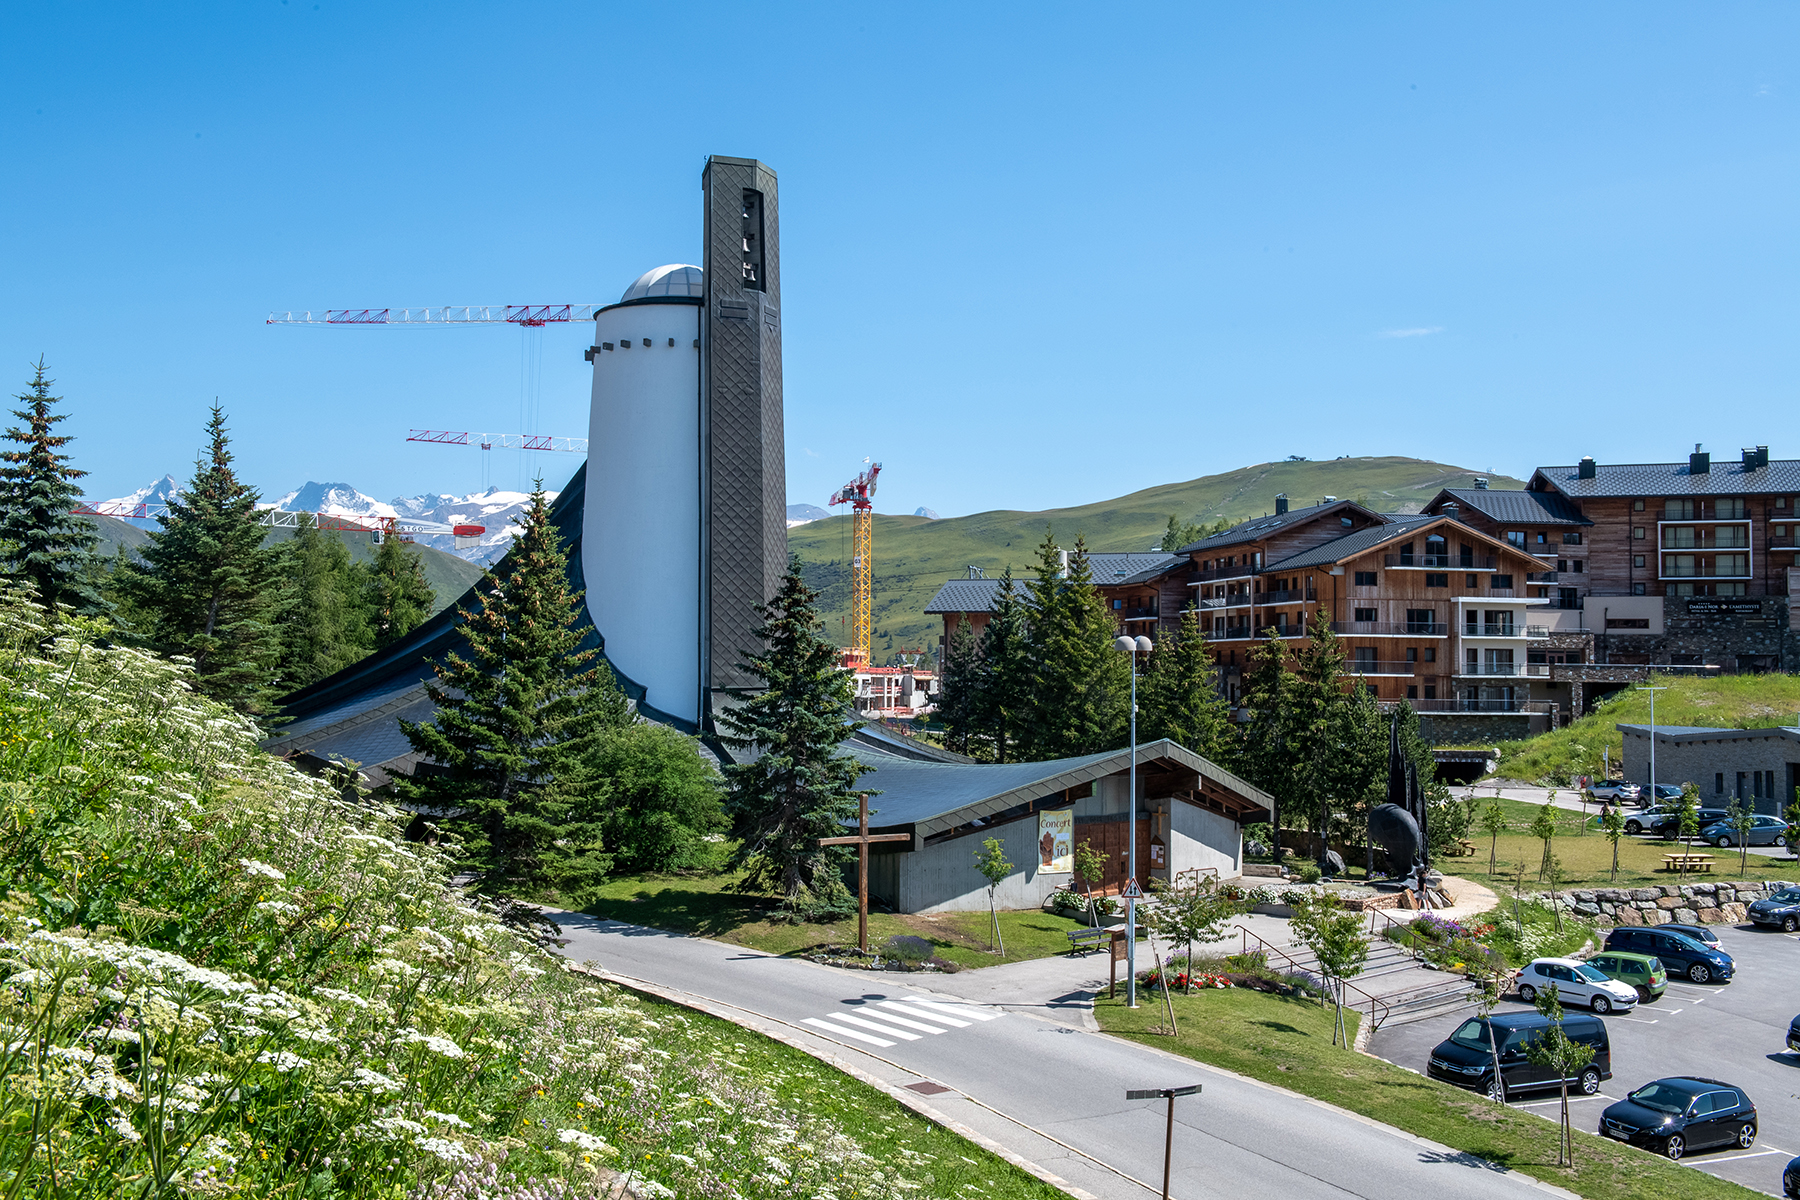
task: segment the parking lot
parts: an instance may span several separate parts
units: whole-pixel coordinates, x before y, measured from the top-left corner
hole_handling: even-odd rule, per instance
[[[1800,1056],[1785,1051],[1787,1025],[1800,1008],[1800,936],[1746,926],[1716,928],[1721,947],[1734,958],[1737,971],[1732,983],[1700,986],[1672,979],[1664,997],[1627,1013],[1604,1017],[1611,1040],[1614,1076],[1595,1097],[1570,1098],[1576,1127],[1595,1133],[1602,1109],[1638,1086],[1662,1076],[1695,1075],[1723,1080],[1745,1089],[1759,1110],[1759,1137],[1751,1151],[1733,1148],[1691,1153],[1683,1162],[1687,1165],[1773,1195],[1781,1194],[1781,1171],[1790,1158],[1800,1154]],[[1368,1049],[1392,1062],[1423,1072],[1431,1049],[1468,1017],[1464,1012],[1373,1033]],[[1555,1119],[1558,1103],[1554,1092],[1526,1094],[1516,1106]],[[1530,1006],[1515,1002],[1502,1005],[1499,1011],[1529,1010]]]

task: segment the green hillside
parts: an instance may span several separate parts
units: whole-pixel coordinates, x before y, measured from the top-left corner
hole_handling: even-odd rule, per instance
[[[1417,511],[1442,487],[1469,487],[1474,476],[1485,473],[1495,488],[1522,488],[1523,481],[1502,475],[1406,457],[1365,457],[1332,460],[1264,463],[1213,476],[1153,487],[1119,498],[1076,507],[1033,512],[1000,510],[934,521],[919,516],[874,516],[874,601],[872,653],[878,664],[903,647],[932,648],[941,632],[940,619],[921,612],[941,584],[973,564],[996,576],[1009,563],[1017,576],[1028,572],[1047,524],[1065,547],[1084,534],[1090,549],[1100,551],[1146,550],[1157,546],[1171,514],[1202,525],[1223,518],[1236,522],[1272,512],[1277,493],[1285,493],[1296,508],[1318,503],[1326,495],[1357,501],[1379,511]],[[850,587],[850,516],[815,521],[789,531],[789,546],[805,560],[808,583],[821,591],[821,609],[829,636],[846,643]]]
[[[461,596],[482,574],[481,568],[451,554],[425,546],[416,546],[421,558],[427,580],[436,594],[433,613],[447,607]],[[91,518],[98,527],[101,541],[98,551],[109,559],[121,545],[134,551],[149,542],[149,534],[146,530],[123,520],[101,516]],[[337,530],[328,532],[344,541],[354,561],[367,562],[373,559],[377,547],[367,534]],[[278,541],[292,537],[291,531],[272,530],[269,537]]]

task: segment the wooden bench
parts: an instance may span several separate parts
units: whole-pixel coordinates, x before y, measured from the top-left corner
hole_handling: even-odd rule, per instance
[[[1702,853],[1670,853],[1663,855],[1663,869],[1670,872],[1685,871],[1711,872],[1714,868],[1714,855]]]
[[[1070,954],[1091,952],[1098,949],[1111,938],[1112,930],[1106,927],[1091,927],[1066,931],[1066,935],[1071,943]]]

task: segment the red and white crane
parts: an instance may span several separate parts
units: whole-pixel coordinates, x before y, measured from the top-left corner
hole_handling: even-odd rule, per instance
[[[411,518],[303,512],[264,508],[256,511],[256,522],[270,528],[299,529],[305,517],[318,529],[362,532],[409,541],[416,535],[451,534],[458,549],[476,547],[487,530],[484,526],[471,524],[448,524]],[[101,502],[76,504],[72,510],[74,514],[138,520],[168,517],[171,510],[168,504]]]
[[[509,324],[532,327],[592,320],[596,311],[606,305],[552,305],[452,306],[413,308],[379,308],[324,310],[298,310],[269,314],[265,324],[371,325],[406,324],[444,325],[455,324]]]
[[[477,445],[483,450],[490,450],[495,448],[586,453],[589,439],[546,435],[516,434],[498,434],[458,431],[443,431],[412,429],[405,440],[430,444],[453,445]]]

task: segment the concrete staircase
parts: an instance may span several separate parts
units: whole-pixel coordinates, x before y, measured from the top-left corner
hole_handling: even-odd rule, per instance
[[[1379,935],[1372,938],[1363,971],[1348,981],[1345,1005],[1362,1013],[1374,1029],[1440,1016],[1469,1004],[1470,983],[1461,976],[1423,967],[1405,948]],[[1264,952],[1270,967],[1277,970],[1303,970],[1319,977],[1317,958],[1303,946],[1275,944],[1248,930],[1244,930],[1247,950]]]

